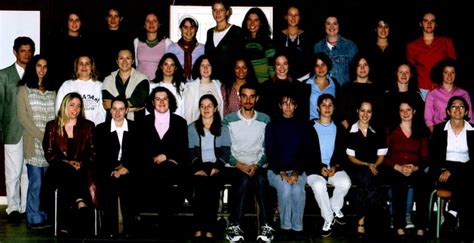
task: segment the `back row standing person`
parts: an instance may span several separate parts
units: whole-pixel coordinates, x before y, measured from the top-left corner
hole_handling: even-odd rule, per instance
[[[314,53],[323,52],[327,54],[331,59],[333,63],[333,67],[331,70],[331,77],[335,78],[340,85],[351,81],[349,73],[349,66],[352,60],[358,51],[356,44],[352,41],[346,38],[342,37],[339,33],[339,19],[335,16],[331,15],[326,18],[325,25],[326,38],[317,42],[314,46]]]
[[[196,34],[198,30],[198,21],[191,17],[185,17],[180,23],[179,28],[181,33],[181,37],[177,43],[172,43],[169,47],[167,51],[176,55],[184,71],[184,76],[187,81],[193,81],[192,72],[193,66],[195,62],[199,57],[203,55],[205,50],[204,45],[198,42],[196,38]]]
[[[211,62],[215,64],[215,78],[227,85],[232,80],[231,76],[233,64],[234,61],[239,54],[243,53],[244,47],[244,41],[241,27],[229,23],[229,19],[233,11],[227,1],[223,0],[214,0],[212,4],[212,13],[213,17],[216,22],[216,26],[207,30],[207,37],[205,45],[205,54],[211,58]]]
[[[13,46],[13,53],[17,60],[10,66],[4,69],[0,70],[0,143],[4,145],[5,169],[5,180],[7,200],[7,206],[6,211],[10,219],[15,221],[20,219],[21,214],[25,212],[26,208],[28,182],[27,171],[23,158],[23,147],[22,128],[17,117],[17,89],[18,83],[23,76],[26,67],[35,51],[35,44],[31,38],[27,37],[19,37],[15,39]]]
[[[267,17],[260,8],[250,8],[247,12],[242,23],[242,31],[245,41],[244,53],[251,62],[254,68],[255,75],[259,83],[261,83],[267,80],[274,75],[275,71],[271,60],[275,54],[275,50],[272,39],[270,38],[271,32]]]
[[[87,52],[91,52],[91,44],[88,38],[84,34],[82,30],[82,23],[80,14],[76,11],[71,11],[67,13],[66,30],[53,37],[49,51],[50,61],[50,67],[55,70],[56,75],[52,78],[56,83],[56,89],[59,89],[64,81],[71,79],[75,71],[75,67],[73,65],[75,59]]]
[[[434,65],[445,58],[449,58],[456,59],[456,54],[452,40],[447,37],[435,36],[435,30],[437,26],[436,16],[433,11],[428,11],[423,14],[419,24],[422,29],[422,36],[411,42],[407,46],[407,52],[406,56],[408,61],[413,65],[414,65],[418,74],[418,84],[424,101],[428,92],[436,87],[430,78],[430,72]]]
[[[137,61],[136,66],[137,70],[146,74],[149,80],[155,79],[155,73],[157,69],[159,63],[161,59],[166,52],[172,41],[164,35],[163,32],[159,32],[161,26],[159,20],[158,13],[150,12],[146,14],[144,22],[144,27],[137,38],[135,38],[133,42],[135,50],[135,56]]]
[[[299,7],[293,5],[287,8],[287,12],[284,17],[287,23],[286,29],[274,33],[274,41],[277,52],[282,52],[287,54],[289,62],[291,65],[290,76],[298,80],[304,80],[305,75],[307,75],[311,67],[306,60],[309,60],[311,53],[309,43],[309,37],[301,27],[302,14]]]

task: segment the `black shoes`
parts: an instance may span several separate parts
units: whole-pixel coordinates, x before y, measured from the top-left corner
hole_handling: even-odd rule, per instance
[[[17,211],[13,211],[9,214],[8,215],[8,221],[12,223],[19,223],[24,217],[24,213],[21,213]]]
[[[457,217],[456,217],[450,213],[445,213],[444,216],[445,220],[442,226],[442,230],[446,232],[452,232],[456,230],[458,225],[458,221]]]

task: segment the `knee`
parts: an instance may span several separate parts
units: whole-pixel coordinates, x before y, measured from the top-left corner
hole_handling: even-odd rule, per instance
[[[319,193],[327,191],[327,183],[323,180],[315,180],[310,185],[314,193]]]

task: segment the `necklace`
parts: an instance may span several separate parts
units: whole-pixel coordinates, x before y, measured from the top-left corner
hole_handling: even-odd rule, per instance
[[[148,47],[152,48],[157,45],[159,41],[158,42],[158,38],[157,38],[153,40],[150,40],[146,39],[146,43]]]
[[[227,29],[230,25],[228,22],[223,29],[219,29],[217,25],[216,24],[215,31],[216,32],[221,32]]]

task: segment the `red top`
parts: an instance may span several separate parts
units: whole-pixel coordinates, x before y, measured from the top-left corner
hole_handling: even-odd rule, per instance
[[[407,59],[411,64],[415,66],[418,74],[418,80],[419,88],[424,89],[431,90],[435,88],[435,84],[432,83],[430,77],[430,72],[433,66],[440,61],[446,58],[451,58],[456,59],[456,55],[453,43],[451,39],[446,37],[435,37],[431,45],[426,45],[422,37],[421,37],[407,44]]]
[[[393,168],[393,166],[397,164],[401,165],[406,164],[420,165],[427,160],[428,152],[428,139],[425,137],[421,138],[417,138],[407,137],[403,132],[399,126],[394,131],[387,136],[388,154],[385,156],[384,163],[389,166]]]

